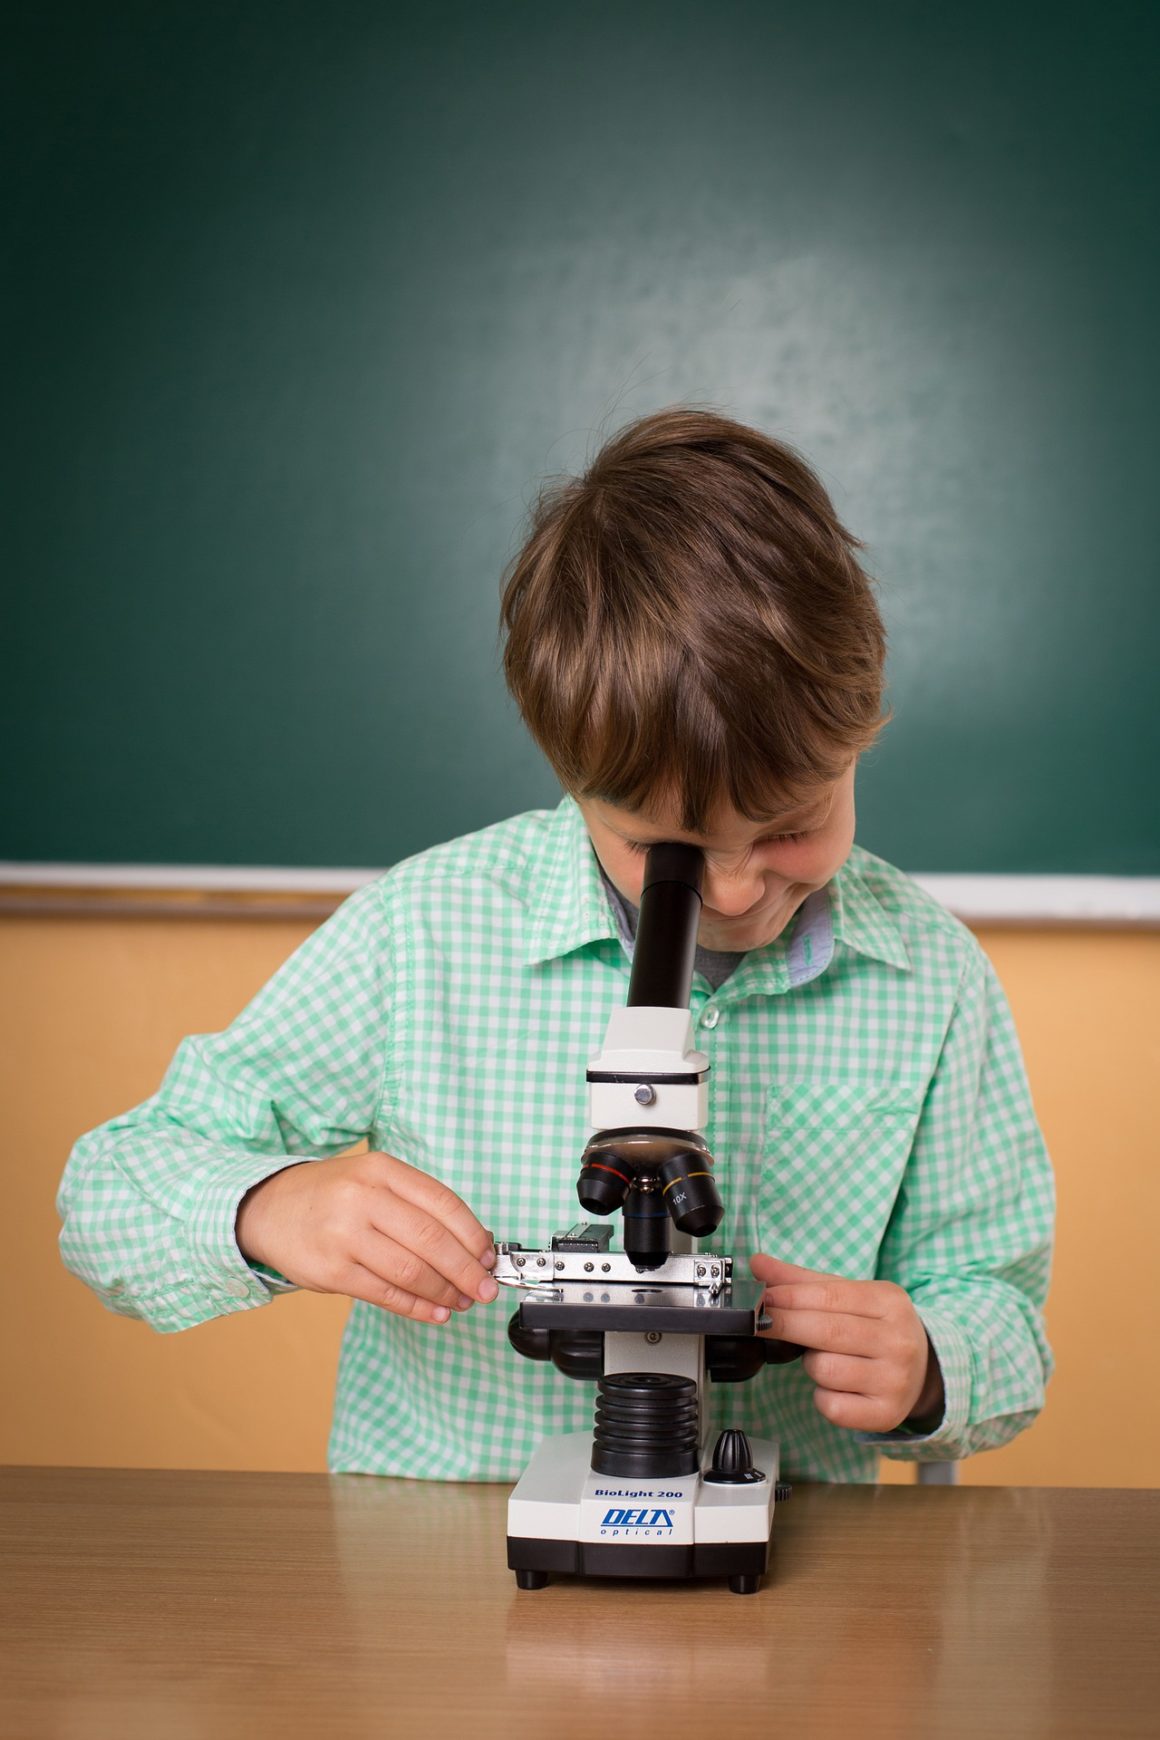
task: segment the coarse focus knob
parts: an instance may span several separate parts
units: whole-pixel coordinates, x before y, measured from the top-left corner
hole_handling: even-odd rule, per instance
[[[712,1466],[704,1476],[706,1483],[732,1485],[753,1484],[764,1480],[765,1476],[753,1464],[750,1444],[744,1431],[737,1429],[725,1429],[719,1436],[714,1450]]]

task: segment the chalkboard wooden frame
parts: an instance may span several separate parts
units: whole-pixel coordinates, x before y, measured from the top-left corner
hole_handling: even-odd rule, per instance
[[[0,913],[107,917],[260,918],[325,919],[351,893],[379,874],[370,870],[246,868],[191,866],[26,865],[0,863]],[[914,879],[966,924],[976,927],[1160,928],[1160,877],[965,875],[929,873]]]

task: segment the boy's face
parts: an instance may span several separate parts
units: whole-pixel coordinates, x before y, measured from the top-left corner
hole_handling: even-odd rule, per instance
[[[854,788],[855,760],[839,778],[807,795],[804,800],[766,823],[754,823],[729,807],[715,814],[711,831],[701,837],[688,834],[677,825],[671,805],[641,815],[596,799],[577,799],[601,865],[616,889],[635,905],[639,905],[647,847],[659,841],[681,841],[701,847],[705,855],[702,916],[697,939],[702,948],[725,951],[749,951],[778,938],[807,896],[830,881],[844,863],[852,847],[855,823]]]

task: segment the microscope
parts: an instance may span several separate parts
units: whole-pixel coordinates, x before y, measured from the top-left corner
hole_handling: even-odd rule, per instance
[[[734,1274],[732,1258],[697,1248],[724,1215],[707,1146],[699,1132],[707,1122],[709,1059],[695,1048],[689,1005],[701,901],[703,854],[684,843],[661,843],[648,851],[627,1006],[613,1010],[601,1049],[588,1064],[589,1119],[594,1131],[581,1157],[577,1194],[585,1212],[604,1217],[621,1211],[623,1251],[612,1248],[612,1227],[585,1220],[552,1237],[550,1250],[499,1243],[494,1278],[522,1294],[507,1333],[516,1352],[596,1384],[595,1430],[549,1438],[540,1444],[508,1500],[508,1563],[521,1589],[542,1589],[552,1572],[639,1578],[726,1578],[733,1593],[754,1594],[766,1569],[775,1500],[788,1495],[778,1484],[778,1444],[732,1428],[714,1437],[708,1424],[706,1382],[742,1382],[765,1365],[798,1357],[800,1347],[755,1336],[764,1327],[759,1284]]]

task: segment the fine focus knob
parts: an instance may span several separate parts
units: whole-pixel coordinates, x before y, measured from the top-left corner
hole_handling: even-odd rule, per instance
[[[752,1484],[763,1481],[766,1477],[753,1465],[750,1445],[745,1432],[739,1429],[725,1429],[719,1436],[714,1450],[712,1466],[703,1478],[708,1483],[729,1485]]]

